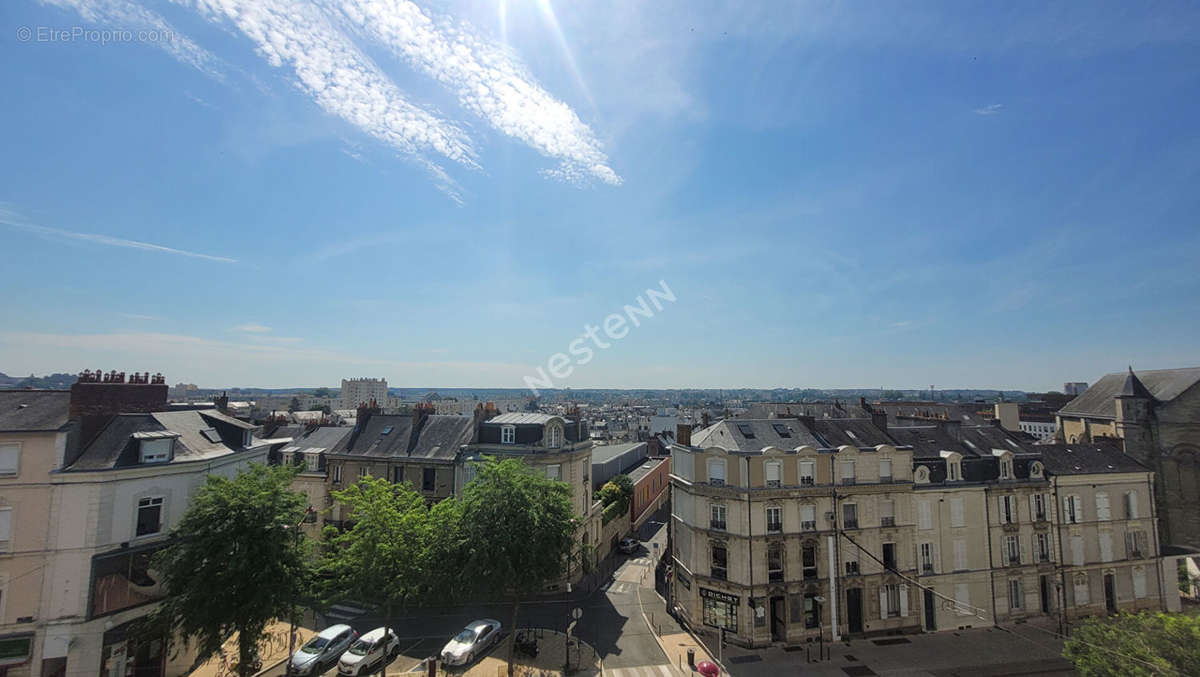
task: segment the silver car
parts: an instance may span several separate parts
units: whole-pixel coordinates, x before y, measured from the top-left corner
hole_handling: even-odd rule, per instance
[[[351,677],[370,674],[373,670],[394,658],[400,652],[399,640],[395,634],[380,627],[365,634],[355,641],[339,660],[338,669],[339,674]]]
[[[290,675],[305,676],[317,675],[324,671],[324,668],[335,663],[359,635],[349,625],[335,625],[323,630],[297,650],[290,659],[289,667]]]
[[[440,655],[443,664],[449,666],[470,664],[477,656],[482,655],[486,650],[497,642],[502,634],[500,622],[492,619],[483,619],[472,622],[445,645]]]

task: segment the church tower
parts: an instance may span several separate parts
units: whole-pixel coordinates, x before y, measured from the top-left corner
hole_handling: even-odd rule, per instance
[[[1152,424],[1153,408],[1157,401],[1136,375],[1131,367],[1122,388],[1115,397],[1116,414],[1115,425],[1117,434],[1124,442],[1125,453],[1157,470],[1155,447]]]

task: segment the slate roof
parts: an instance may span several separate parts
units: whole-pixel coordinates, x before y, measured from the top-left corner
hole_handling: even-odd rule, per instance
[[[428,415],[419,429],[414,434],[413,415],[395,415],[375,414],[370,417],[358,432],[353,432],[340,440],[331,450],[330,454],[378,458],[422,458],[432,460],[454,460],[460,446],[472,442],[473,430],[473,416],[443,415]]]
[[[1035,448],[1041,451],[1044,466],[1047,473],[1059,475],[1135,472],[1149,472],[1150,469],[1124,453],[1121,443],[1116,440],[1101,439],[1088,444],[1057,444],[1039,445]]]
[[[315,428],[310,431],[305,432],[304,427],[296,426],[300,430],[285,432],[285,427],[281,427],[273,433],[273,437],[291,437],[292,441],[285,449],[290,450],[294,447],[310,453],[326,451],[332,448],[352,432],[352,428],[346,427],[323,426]]]
[[[824,448],[834,448],[842,446],[849,446],[861,448],[873,448],[881,444],[893,444],[892,440],[883,432],[878,429],[869,419],[815,419],[813,423],[812,432]]]
[[[655,469],[658,465],[667,461],[667,458],[658,458],[656,459],[649,459],[643,462],[639,466],[627,473],[631,481],[635,484]]]
[[[1120,394],[1128,379],[1128,372],[1119,372],[1106,375],[1062,408],[1058,413],[1062,415],[1114,419],[1116,415],[1115,397]],[[1154,399],[1164,402],[1172,400],[1200,381],[1200,367],[1159,370],[1148,370],[1137,372],[1137,379]]]
[[[888,434],[899,446],[908,446],[912,448],[914,460],[927,459],[941,459],[940,451],[954,451],[966,456],[979,456],[975,452],[961,444],[939,426],[931,425],[929,426],[889,427]]]
[[[817,447],[825,447],[799,419],[735,419],[723,420],[692,434],[692,447],[707,447],[718,446],[730,451],[760,452],[764,447],[773,446],[787,450],[806,445]]]
[[[634,442],[632,443],[626,443],[606,445],[600,445],[592,447],[592,464],[599,464],[607,462],[639,446],[645,446],[647,442]]]
[[[57,431],[68,423],[70,392],[55,390],[0,390],[0,432],[16,432]]]
[[[210,459],[242,451],[240,430],[255,427],[212,410],[123,414],[115,415],[67,470],[104,470],[138,465],[139,444],[135,437],[147,437],[146,433],[169,432],[176,438],[171,464]],[[220,436],[219,428],[233,425],[238,432],[235,439],[227,433]]]

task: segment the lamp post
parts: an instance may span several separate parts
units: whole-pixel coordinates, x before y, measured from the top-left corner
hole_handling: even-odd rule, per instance
[[[289,647],[285,666],[285,673],[286,677],[291,677],[292,673],[292,658],[295,652],[296,630],[296,613],[295,604],[296,600],[293,598],[289,615],[290,619]],[[310,515],[316,512],[310,504],[306,510],[303,518],[293,526],[284,526],[285,529],[290,528],[293,532],[295,536],[295,546],[298,551],[300,545],[300,540],[302,533],[300,528]]]

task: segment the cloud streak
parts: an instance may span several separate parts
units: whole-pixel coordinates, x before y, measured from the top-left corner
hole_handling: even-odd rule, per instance
[[[995,115],[1001,112],[1003,108],[1003,104],[995,103],[997,104],[992,104],[979,108],[974,109],[973,112],[978,115],[985,116]]]
[[[363,35],[390,48],[394,53],[456,93],[460,105],[487,121],[494,129],[522,141],[544,155],[559,161],[559,167],[542,173],[573,182],[590,179],[617,186],[623,181],[609,166],[608,159],[591,131],[569,106],[553,97],[535,82],[530,74],[507,51],[480,37],[465,25],[447,19],[435,20],[409,0],[321,0],[325,6],[341,15]]]
[[[0,207],[0,223],[16,229],[21,230],[52,239],[56,238],[87,242],[95,244],[182,256],[222,263],[237,263],[238,259],[189,251],[156,244],[114,237],[101,234],[85,233],[38,225],[24,221],[8,210]]]

